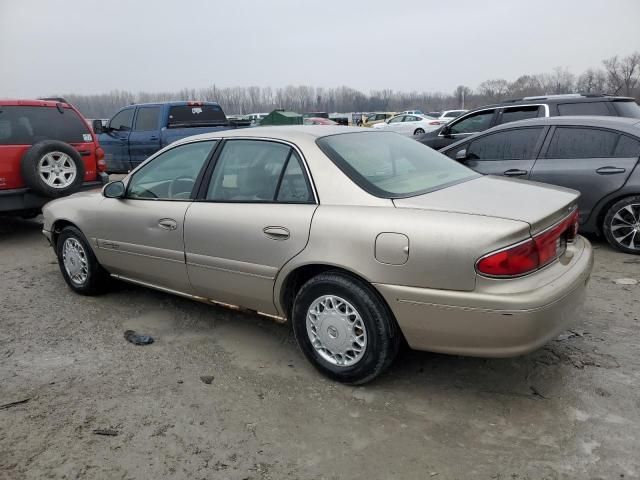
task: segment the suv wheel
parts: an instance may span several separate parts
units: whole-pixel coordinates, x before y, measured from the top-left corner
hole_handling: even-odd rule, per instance
[[[77,150],[71,146],[63,142],[52,140],[46,140],[34,144],[23,156],[21,164],[22,174],[26,185],[42,195],[49,197],[57,197],[75,192],[81,186],[84,176],[84,164]]]
[[[77,293],[84,295],[93,295],[101,293],[107,290],[110,282],[110,277],[108,273],[98,262],[89,244],[82,233],[77,228],[69,226],[64,228],[59,235],[56,244],[56,251],[59,267],[64,278],[69,287]]]
[[[636,254],[640,254],[640,196],[630,196],[622,199],[612,205],[606,213],[603,224],[603,232],[607,240],[614,248],[627,253]]]
[[[323,374],[334,380],[352,385],[363,384],[375,378],[391,364],[397,353],[400,342],[400,334],[395,325],[395,321],[387,307],[369,286],[341,272],[327,272],[311,279],[302,286],[295,299],[292,314],[292,321],[295,338],[300,348],[308,360]]]

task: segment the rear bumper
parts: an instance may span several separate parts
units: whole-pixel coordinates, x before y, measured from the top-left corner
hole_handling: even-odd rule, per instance
[[[53,199],[51,198],[42,196],[34,192],[28,188],[20,188],[18,189],[0,190],[0,213],[7,214],[24,212],[28,211],[39,210],[47,203]],[[108,175],[103,172],[98,172],[98,180],[89,182],[84,182],[80,187],[79,191],[83,191],[100,188],[109,181]]]
[[[526,354],[539,348],[579,319],[587,284],[593,265],[593,254],[590,242],[579,236],[569,249],[574,257],[561,259],[543,270],[519,279],[492,281],[479,280],[476,290],[472,292],[457,292],[409,287],[375,284],[377,288],[389,304],[408,343],[413,349],[472,356],[505,357]]]

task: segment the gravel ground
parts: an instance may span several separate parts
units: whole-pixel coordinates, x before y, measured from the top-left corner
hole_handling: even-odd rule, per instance
[[[576,320],[574,328],[531,355],[512,359],[478,359],[408,351],[402,353],[390,370],[373,384],[358,388],[342,386],[324,379],[302,359],[287,328],[268,319],[198,303],[129,285],[99,298],[74,295],[66,286],[37,222],[2,219],[0,225],[0,405],[26,400],[18,405],[0,407],[0,478],[175,479],[379,479],[640,479],[640,285],[617,285],[616,278],[640,278],[640,257],[616,253],[595,238],[596,262],[584,311]],[[155,344],[137,347],[123,340],[123,332],[129,328],[154,335]]]

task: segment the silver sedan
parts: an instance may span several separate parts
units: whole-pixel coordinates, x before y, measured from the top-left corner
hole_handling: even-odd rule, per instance
[[[102,192],[83,193],[49,203],[44,210],[44,233],[54,247],[64,279],[75,292],[88,295],[104,291],[113,278],[202,301],[231,304],[288,319],[304,355],[325,375],[344,383],[359,384],[373,379],[391,363],[403,338],[414,349],[458,354],[495,357],[524,354],[540,347],[576,318],[592,266],[592,251],[588,241],[577,235],[577,192],[568,189],[480,175],[419,143],[391,132],[328,126],[264,127],[222,132],[187,138],[157,153],[123,179],[106,185]]]

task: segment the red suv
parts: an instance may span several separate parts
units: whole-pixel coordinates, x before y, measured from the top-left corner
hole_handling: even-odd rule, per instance
[[[63,99],[23,100],[0,100],[0,215],[19,215],[31,218],[39,213],[43,205],[53,198],[68,195],[77,191],[100,187],[109,180],[105,171],[104,153],[87,122],[76,108]]]

